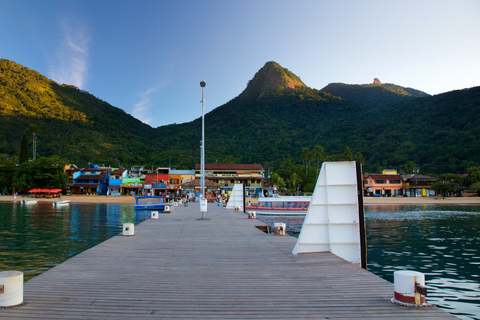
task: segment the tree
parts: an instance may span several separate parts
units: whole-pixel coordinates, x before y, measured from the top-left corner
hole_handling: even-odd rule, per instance
[[[21,164],[27,161],[28,161],[28,146],[27,135],[28,134],[24,133],[21,144],[21,148],[19,162]]]
[[[351,161],[355,158],[354,157],[353,153],[349,147],[346,147],[346,148],[344,152],[343,156],[346,161]]]
[[[61,159],[57,156],[47,158],[43,157],[39,158],[36,162],[25,162],[23,163],[15,169],[15,173],[13,179],[13,186],[18,190],[23,191],[34,188],[59,188],[61,189],[65,187],[68,181],[68,177],[64,171],[66,160]]]
[[[30,124],[30,126],[29,128],[32,133],[33,137],[33,161],[37,160],[36,159],[36,133],[37,133],[39,129],[39,125],[35,124]]]
[[[308,168],[313,155],[311,151],[310,151],[308,147],[304,147],[306,148],[303,148],[301,153],[300,155],[300,159],[302,160],[306,170],[306,174],[308,177]]]
[[[8,160],[4,155],[0,154],[0,187],[3,191],[5,188],[10,189],[11,189],[14,172],[16,167],[15,165],[15,161]]]
[[[312,152],[313,152],[314,158],[315,158],[317,162],[316,169],[317,169],[316,176],[318,177],[320,166],[321,163],[325,161],[325,158],[324,147],[322,146],[315,145]]]

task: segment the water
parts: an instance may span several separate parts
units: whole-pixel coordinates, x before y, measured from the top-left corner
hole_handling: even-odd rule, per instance
[[[424,273],[428,290],[427,302],[435,304],[462,319],[480,319],[480,205],[367,205],[366,209],[367,243],[367,262],[368,270],[393,283],[393,272],[399,270],[412,270]],[[294,217],[272,217],[256,215],[261,219],[272,225],[276,222],[287,222],[287,233],[298,237],[304,218]]]
[[[51,202],[41,202],[31,205],[23,205],[19,203],[0,202],[0,271],[11,270],[23,271],[25,281],[49,269],[73,256],[86,250],[122,232],[123,228],[123,223],[128,222],[138,223],[150,217],[150,211],[134,211],[134,204],[97,204],[75,203],[65,206],[54,208]]]
[[[393,272],[397,270],[415,270],[425,274],[428,291],[427,302],[436,304],[462,319],[480,319],[480,228],[480,205],[456,205],[371,205],[366,207],[368,270],[393,283]],[[126,222],[138,223],[150,217],[150,211],[134,211],[134,204],[93,204],[73,203],[65,207],[53,208],[51,203],[43,202],[26,206],[19,203],[0,202],[0,271],[9,270],[23,271],[26,281],[75,255],[122,232],[122,225]],[[303,218],[296,216],[269,217],[257,215],[261,219],[272,225],[276,222],[287,222],[287,233],[297,236],[303,224]]]

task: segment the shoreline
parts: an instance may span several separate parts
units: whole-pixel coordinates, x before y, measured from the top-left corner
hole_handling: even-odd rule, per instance
[[[425,204],[439,204],[443,205],[448,204],[480,204],[480,197],[449,197],[441,199],[437,199],[434,197],[390,197],[386,198],[382,197],[364,197],[364,205],[383,205],[416,204],[420,205]],[[77,195],[66,195],[59,198],[31,198],[19,195],[16,200],[12,195],[6,195],[4,196],[0,196],[0,201],[9,202],[18,202],[29,199],[36,199],[40,202],[53,202],[59,200],[70,200],[71,202],[84,203],[124,203],[135,204],[135,197],[131,196],[99,196]]]

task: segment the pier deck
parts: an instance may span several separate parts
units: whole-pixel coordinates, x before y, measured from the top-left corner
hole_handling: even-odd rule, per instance
[[[24,306],[0,310],[1,319],[138,319],[142,318],[223,319],[288,319],[301,318],[324,319],[399,319],[454,319],[452,315],[438,308],[410,308],[392,304],[393,285],[386,281],[329,253],[291,255],[296,239],[288,236],[282,237],[265,234],[254,226],[264,224],[257,220],[249,220],[245,214],[210,205],[205,220],[198,220],[201,216],[198,203],[187,207],[179,206],[170,214],[161,214],[158,220],[151,219],[135,226],[135,236],[116,236],[78,255],[25,283],[24,290]]]

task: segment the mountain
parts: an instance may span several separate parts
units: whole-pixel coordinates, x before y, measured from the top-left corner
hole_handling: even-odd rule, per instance
[[[255,75],[253,79],[249,81],[246,89],[241,93],[240,97],[249,99],[259,99],[264,96],[289,89],[293,89],[306,86],[298,77],[287,69],[283,68],[276,62],[270,61],[265,64]]]
[[[65,85],[60,85],[35,71],[8,60],[0,59],[0,116],[2,127],[0,134],[0,153],[11,155],[18,155],[18,140],[32,123],[39,126],[37,148],[40,155],[48,155],[55,154],[69,159],[74,163],[82,163],[103,161],[108,162],[143,161],[143,153],[152,148],[147,142],[148,135],[154,132],[152,128],[119,109],[73,86]]]
[[[342,98],[343,99],[369,104],[384,104],[392,102],[404,101],[421,97],[426,97],[431,96],[426,93],[415,89],[402,87],[394,84],[388,84],[390,83],[383,84],[375,77],[373,84],[356,85],[340,83],[332,83],[320,90]]]
[[[397,168],[410,160],[421,166],[423,172],[463,172],[470,166],[480,166],[480,155],[477,147],[480,140],[480,87],[450,92],[430,97],[420,91],[388,84],[356,85],[336,86],[347,90],[334,94],[308,87],[296,75],[274,62],[267,62],[252,78],[245,89],[235,98],[205,115],[206,149],[206,163],[260,163],[272,169],[279,168],[287,158],[301,163],[299,156],[303,149],[321,145],[332,159],[340,159],[347,147],[354,153],[362,153],[365,159],[364,169],[368,172],[377,172],[386,167]],[[78,165],[84,165],[89,162],[115,166],[140,165],[171,166],[180,169],[191,168],[200,161],[201,117],[188,123],[151,128],[117,108],[77,88],[65,85],[61,86],[34,71],[7,60],[0,60],[0,122],[2,126],[0,133],[0,154],[19,155],[22,136],[31,123],[39,125],[37,148],[40,155],[59,155]],[[378,92],[367,98],[365,92]]]

